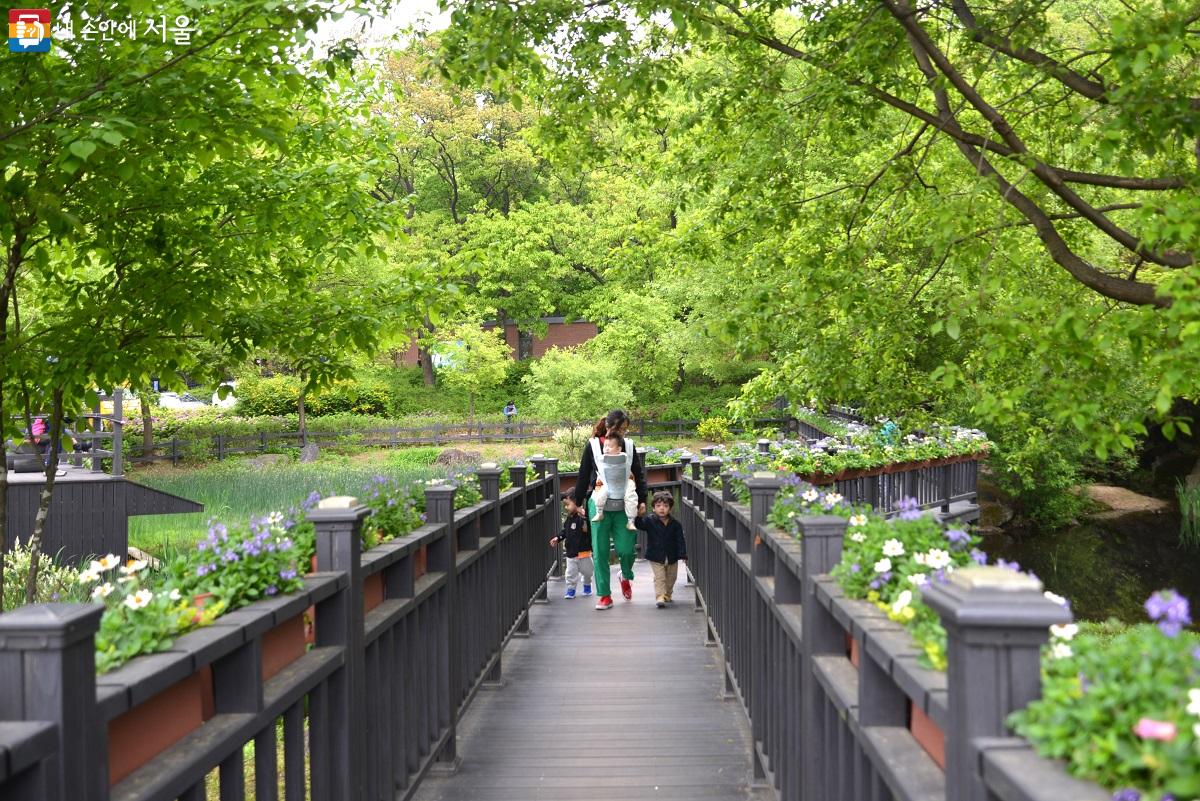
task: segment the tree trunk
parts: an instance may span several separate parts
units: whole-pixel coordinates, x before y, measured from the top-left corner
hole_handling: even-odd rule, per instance
[[[298,399],[298,426],[300,447],[304,447],[307,443],[306,417],[305,404],[306,387],[302,387]]]
[[[685,370],[683,361],[680,360],[673,389],[674,394],[678,395],[682,391],[685,381]]]
[[[436,375],[433,367],[431,353],[429,349],[423,346],[418,346],[418,354],[422,367],[424,383],[427,387],[432,387],[436,386]]]
[[[63,401],[63,390],[57,388],[53,393],[50,429],[50,453],[45,470],[45,479],[34,524],[33,532],[29,540],[30,558],[30,565],[25,587],[25,604],[34,604],[37,600],[36,594],[42,538],[50,508],[58,463],[59,446],[62,435]]]
[[[149,388],[144,387],[139,390],[139,396],[142,419],[142,453],[144,457],[152,457],[156,455],[153,433],[153,422],[149,397]]]
[[[475,396],[474,392],[469,392],[469,417],[471,426],[473,426],[475,421]]]

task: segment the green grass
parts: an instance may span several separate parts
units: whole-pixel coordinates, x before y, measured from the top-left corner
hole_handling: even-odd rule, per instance
[[[1183,547],[1195,549],[1200,546],[1200,485],[1189,487],[1182,481],[1177,481],[1177,496],[1179,504],[1181,518],[1180,529],[1180,543]]]
[[[194,514],[139,516],[130,518],[129,529],[130,544],[162,558],[195,543],[207,533],[208,520],[214,517],[226,522],[244,522],[252,516],[299,506],[313,490],[324,495],[358,495],[373,476],[383,474],[403,480],[430,478],[446,474],[446,469],[430,465],[438,449],[413,449],[393,454],[384,462],[377,464],[356,464],[343,457],[331,456],[306,464],[293,462],[259,468],[249,460],[232,460],[196,468],[166,468],[131,474],[131,479],[160,490],[203,503],[206,511]],[[411,453],[417,450],[428,450],[434,453]]]

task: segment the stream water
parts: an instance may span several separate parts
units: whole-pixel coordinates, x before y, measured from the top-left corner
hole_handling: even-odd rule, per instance
[[[1056,531],[1007,530],[985,537],[984,548],[990,556],[1017,561],[1024,570],[1032,570],[1050,590],[1070,599],[1077,619],[1104,620],[1113,617],[1132,624],[1146,621],[1142,604],[1149,595],[1159,589],[1174,588],[1193,602],[1193,609],[1200,609],[1200,551],[1180,546],[1178,512],[1106,512],[1089,518],[1078,525]]]

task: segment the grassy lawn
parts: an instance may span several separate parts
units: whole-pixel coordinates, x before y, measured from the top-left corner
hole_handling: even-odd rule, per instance
[[[196,514],[139,516],[129,519],[129,544],[163,558],[179,548],[189,547],[207,534],[208,519],[215,517],[225,522],[244,522],[252,516],[299,506],[314,489],[324,495],[358,495],[373,476],[382,474],[403,480],[432,478],[445,475],[448,469],[433,463],[444,448],[422,446],[396,449],[374,450],[348,455],[327,454],[311,464],[292,461],[266,465],[250,457],[196,466],[155,465],[137,468],[129,473],[131,480],[205,504],[205,512]],[[554,453],[557,446],[550,441],[513,444],[459,445],[456,449],[478,456],[477,462],[510,459],[539,452]],[[686,445],[699,449],[699,440],[660,440],[652,443],[664,449]]]

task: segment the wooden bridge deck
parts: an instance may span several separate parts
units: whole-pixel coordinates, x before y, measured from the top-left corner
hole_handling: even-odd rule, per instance
[[[682,569],[673,606],[656,609],[649,566],[641,560],[635,565],[634,602],[617,597],[612,611],[594,611],[594,598],[562,599],[563,583],[550,582],[550,602],[531,608],[532,638],[513,640],[503,654],[504,687],[480,692],[458,726],[458,752],[463,762],[455,776],[428,776],[414,795],[416,801],[477,801],[709,799],[768,799],[766,791],[752,789],[751,744],[748,723],[736,700],[722,700],[723,676],[718,649],[704,647],[703,617],[695,612],[692,588],[684,586]]]

